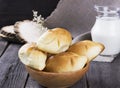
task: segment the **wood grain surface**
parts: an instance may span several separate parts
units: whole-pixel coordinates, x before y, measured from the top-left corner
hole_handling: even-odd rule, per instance
[[[7,41],[2,40],[2,38],[0,38],[0,58],[1,56],[4,52],[7,47],[8,43]]]
[[[120,55],[118,55],[114,60],[112,63],[106,62],[107,63],[103,62],[92,62],[89,70],[87,74],[88,84],[90,87],[91,88],[120,88]]]
[[[59,4],[55,10],[53,9],[57,6],[56,5],[59,0],[18,0],[0,0],[0,27],[7,25],[13,24],[17,21],[27,19],[31,19],[32,15],[31,10],[34,9],[39,11],[46,19],[47,16],[46,23],[50,28],[55,27],[62,27],[66,28],[71,31],[74,37],[87,31],[90,31],[95,21],[95,18],[96,14],[93,7],[95,4],[102,5],[116,6],[120,7],[120,0],[60,0]],[[0,88],[45,88],[39,84],[34,79],[30,77],[24,66],[20,61],[18,57],[18,51],[22,44],[18,44],[10,43],[1,39],[0,40]],[[95,62],[91,62],[89,71],[87,73],[84,77],[75,84],[69,88],[120,88],[120,55],[118,55],[112,63]],[[50,4],[54,2],[55,2],[54,5]],[[52,15],[49,14],[53,11]],[[51,5],[50,7],[48,6]],[[45,7],[44,9],[42,8]]]

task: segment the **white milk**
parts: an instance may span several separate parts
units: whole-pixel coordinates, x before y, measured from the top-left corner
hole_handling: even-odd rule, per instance
[[[96,18],[96,21],[91,31],[92,40],[95,41],[99,42],[103,44],[104,44],[105,48],[105,50],[100,54],[106,56],[107,56],[107,59],[112,59],[112,60],[109,61],[112,61],[113,60],[114,56],[116,56],[120,51],[120,21],[119,17],[99,17],[101,18]],[[111,56],[113,57],[111,58],[112,57],[108,58],[110,56]],[[103,58],[101,57],[100,57],[101,59]]]

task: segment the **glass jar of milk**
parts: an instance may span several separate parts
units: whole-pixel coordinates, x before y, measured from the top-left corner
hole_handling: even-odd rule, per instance
[[[120,8],[115,7],[99,6],[95,5],[95,8],[98,14],[98,16],[96,16],[96,21],[92,29],[91,30],[91,36],[93,41],[96,41],[101,43],[104,44],[105,48],[105,50],[97,57],[96,57],[94,61],[99,61],[112,62],[115,57],[119,54],[120,50],[120,18],[119,16]]]

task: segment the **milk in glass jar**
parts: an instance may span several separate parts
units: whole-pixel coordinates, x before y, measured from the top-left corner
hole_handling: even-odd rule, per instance
[[[103,6],[99,6],[95,5],[95,8],[98,14],[98,16],[96,16],[96,21],[92,29],[91,30],[91,36],[93,41],[96,41],[101,43],[104,44],[105,48],[103,52],[97,57],[96,57],[94,61],[99,61],[112,62],[115,57],[119,54],[120,50],[120,18],[119,16],[120,8],[114,7]]]

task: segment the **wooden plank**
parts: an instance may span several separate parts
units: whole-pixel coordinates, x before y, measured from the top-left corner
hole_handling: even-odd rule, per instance
[[[25,88],[45,88],[42,86],[36,81],[29,76],[28,80],[26,84]]]
[[[5,81],[9,72],[9,70],[11,66],[10,64],[2,63],[0,61],[0,88],[1,88],[2,85]]]
[[[87,86],[86,75],[85,76],[84,75],[82,79],[81,79],[76,83],[72,86],[69,88],[87,88]]]
[[[92,62],[89,70],[87,76],[89,88],[120,88],[120,55],[118,55],[118,56],[112,63],[106,62],[107,63],[103,62]]]
[[[10,44],[2,56],[0,60],[1,62],[6,63],[14,64],[15,63],[18,61],[18,51],[21,46],[20,44]]]
[[[38,83],[38,82],[34,80],[34,79],[29,76],[28,80],[26,84],[25,88],[46,88],[44,87],[39,84]],[[86,77],[85,75],[84,77],[72,86],[68,88],[87,88]]]
[[[4,82],[4,85],[2,85],[2,88],[24,88],[26,81],[28,73],[27,73],[23,64],[19,62],[18,64],[13,67],[15,69],[9,73],[8,76],[7,80]]]
[[[5,74],[1,74],[5,77],[3,79],[2,77],[2,82],[0,86],[0,88],[24,88],[24,87],[28,73],[26,71],[24,66],[20,61],[18,58],[18,51],[21,45],[17,44],[10,44],[3,55],[2,56],[0,60],[0,62],[4,64],[8,64],[9,66],[10,67],[6,70],[4,71],[7,71],[3,73]],[[2,69],[4,65],[0,67],[0,71]]]
[[[0,38],[0,58],[6,48],[8,44],[8,42],[3,40]]]

